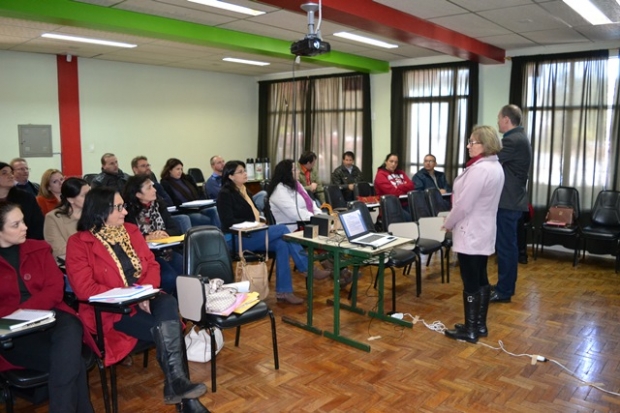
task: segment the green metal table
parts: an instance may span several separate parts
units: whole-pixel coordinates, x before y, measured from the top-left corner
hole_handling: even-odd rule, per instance
[[[382,247],[375,249],[350,244],[346,239],[337,235],[342,241],[336,241],[329,237],[303,238],[303,232],[300,231],[283,236],[287,241],[297,243],[306,247],[308,255],[307,292],[307,315],[305,323],[288,316],[282,316],[283,322],[302,328],[315,334],[321,335],[364,351],[370,352],[370,346],[340,334],[340,308],[403,326],[412,328],[412,322],[397,319],[385,314],[384,307],[384,266],[386,255],[394,248],[414,241],[406,238],[400,238]],[[327,255],[333,258],[334,266],[334,274],[339,274],[341,269],[350,265],[354,266],[351,300],[351,304],[344,304],[340,302],[340,284],[339,277],[334,277],[334,292],[333,301],[328,299],[328,303],[333,304],[333,312],[334,322],[333,331],[324,331],[314,326],[313,319],[313,301],[314,297],[313,266],[316,255],[316,250],[322,251],[321,256]],[[378,267],[377,279],[378,296],[377,311],[365,311],[357,306],[357,279],[360,266],[365,265],[368,260],[373,260]]]

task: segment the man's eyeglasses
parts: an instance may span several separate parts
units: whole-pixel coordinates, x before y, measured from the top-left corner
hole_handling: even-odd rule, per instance
[[[110,207],[113,211],[115,208],[118,212],[122,212],[124,208],[125,210],[127,206],[127,204],[125,203],[121,204],[114,204],[110,205]]]
[[[478,141],[468,140],[468,145],[471,145],[472,146],[476,144],[482,144],[482,143]]]
[[[21,168],[14,168],[14,171],[27,172],[31,170],[31,168],[27,167],[23,167]]]

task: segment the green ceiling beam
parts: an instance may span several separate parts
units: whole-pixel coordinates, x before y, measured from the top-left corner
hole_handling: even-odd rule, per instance
[[[66,0],[0,0],[0,16],[113,32],[231,50],[292,60],[294,56],[290,54],[290,42],[283,40],[167,18]],[[385,73],[389,71],[389,62],[333,51],[327,54],[303,60],[322,66],[341,68],[366,73]]]

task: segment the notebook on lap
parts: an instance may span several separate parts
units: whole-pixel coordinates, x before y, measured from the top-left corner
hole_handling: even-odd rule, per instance
[[[377,234],[369,231],[365,223],[359,210],[352,210],[340,213],[339,216],[342,226],[349,242],[353,244],[368,246],[374,248],[378,248],[397,239],[395,236],[384,234]]]

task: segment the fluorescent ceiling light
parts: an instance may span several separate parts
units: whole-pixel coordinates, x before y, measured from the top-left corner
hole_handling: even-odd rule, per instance
[[[593,25],[609,24],[613,22],[595,6],[588,0],[562,0],[585,19]],[[617,1],[620,5],[620,0],[616,0]]]
[[[265,66],[270,65],[270,63],[250,60],[240,59],[227,57],[222,59],[224,61],[251,65],[260,66]]]
[[[389,49],[398,47],[398,45],[392,44],[378,40],[367,37],[354,34],[347,32],[337,32],[339,33],[334,33],[334,37],[335,36],[372,45]]]
[[[265,14],[265,12],[237,5],[232,4],[217,0],[187,0],[196,3],[231,11],[250,15],[255,16]]]
[[[62,40],[78,42],[96,44],[100,45],[120,47],[127,48],[134,48],[138,46],[136,44],[132,44],[120,42],[111,41],[95,39],[82,37],[63,35],[51,33],[44,33],[40,37]]]

